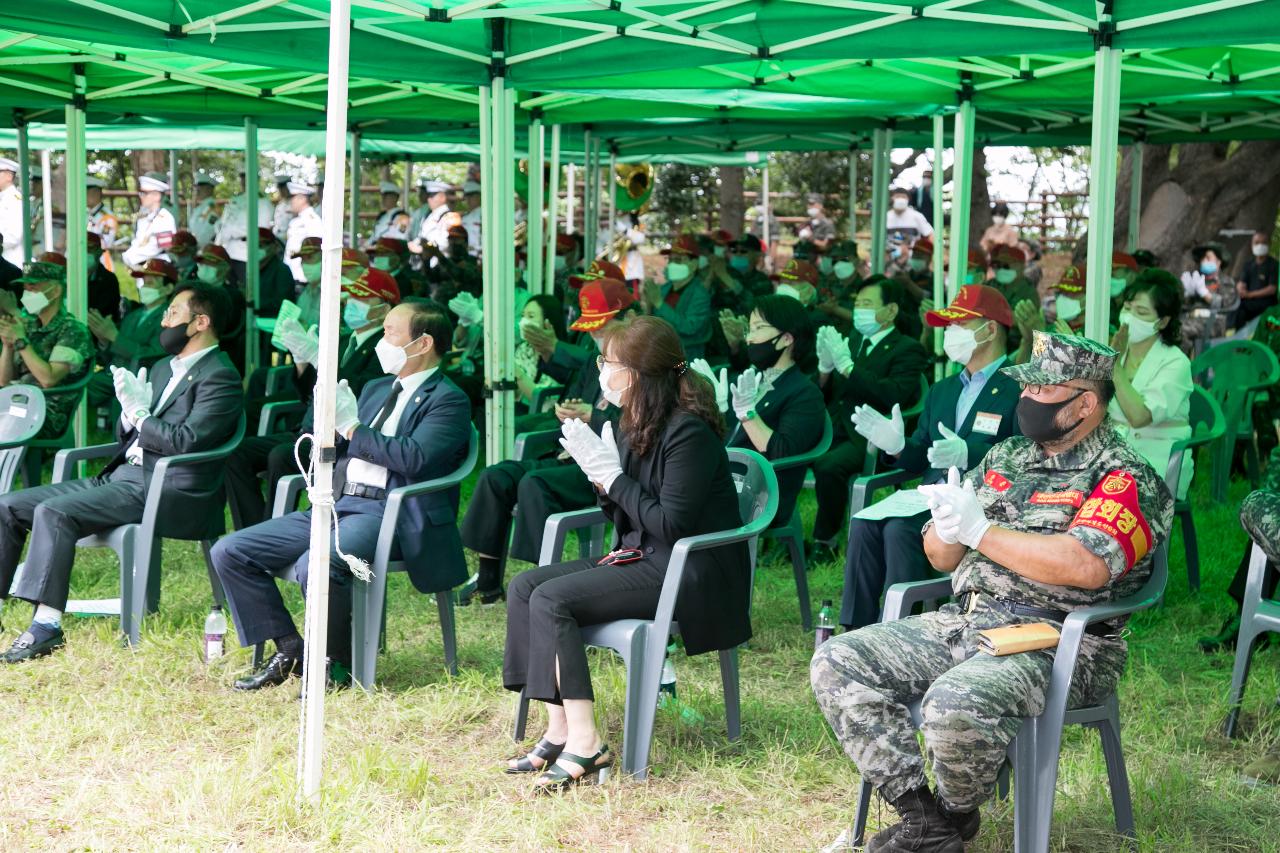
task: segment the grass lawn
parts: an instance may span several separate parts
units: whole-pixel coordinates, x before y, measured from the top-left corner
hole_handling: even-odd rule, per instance
[[[755,636],[741,656],[744,736],[738,744],[725,740],[716,656],[676,659],[680,696],[706,718],[698,725],[660,711],[653,746],[654,773],[644,784],[614,779],[557,799],[531,796],[529,779],[501,774],[502,761],[516,752],[510,736],[514,700],[499,684],[505,620],[503,607],[459,610],[460,676],[446,677],[434,607],[399,575],[390,579],[388,641],[374,694],[345,690],[327,700],[326,789],[319,805],[300,804],[293,795],[299,710],[296,687],[239,695],[229,683],[248,668],[250,651],[236,648],[210,669],[200,661],[202,624],[209,605],[209,587],[195,543],[166,543],[163,610],[147,620],[140,649],[122,649],[112,620],[68,618],[68,647],[51,659],[6,669],[0,677],[0,767],[0,850],[360,850],[455,849],[813,850],[829,841],[851,817],[859,776],[826,727],[807,686],[813,636],[800,630],[789,566],[767,556],[756,579]],[[1202,477],[1195,492],[1204,588],[1195,598],[1188,593],[1181,534],[1174,535],[1170,587],[1163,607],[1134,619],[1128,671],[1122,686],[1123,734],[1142,851],[1280,851],[1280,789],[1245,787],[1237,769],[1280,739],[1278,651],[1259,652],[1246,700],[1242,739],[1230,743],[1220,735],[1232,655],[1202,656],[1194,639],[1216,631],[1229,608],[1224,589],[1246,541],[1235,514],[1248,486],[1236,483],[1226,504],[1211,503]],[[1064,742],[1052,839],[1054,850],[1118,851],[1099,742],[1094,733],[1070,728]],[[620,749],[624,684],[620,663],[601,653],[592,661],[601,718],[608,742]],[[115,596],[118,570],[106,551],[81,554],[73,580],[72,597]],[[989,804],[973,852],[1012,849],[1012,805]],[[828,563],[813,567],[810,580],[816,611],[822,598],[839,599],[842,568]],[[5,647],[30,618],[29,605],[11,602],[3,609]],[[529,731],[536,738],[542,717],[535,711]],[[300,595],[292,588],[288,598],[300,614]]]

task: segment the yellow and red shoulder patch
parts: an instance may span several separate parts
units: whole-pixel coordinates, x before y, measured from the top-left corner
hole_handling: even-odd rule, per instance
[[[1140,510],[1136,482],[1130,473],[1118,470],[1107,474],[1084,502],[1068,529],[1081,526],[1099,530],[1116,540],[1121,545],[1126,557],[1126,573],[1151,550],[1152,536],[1150,528]]]
[[[995,490],[1001,492],[1007,491],[1011,485],[1010,481],[1000,473],[994,470],[989,470],[984,479],[985,484]]]

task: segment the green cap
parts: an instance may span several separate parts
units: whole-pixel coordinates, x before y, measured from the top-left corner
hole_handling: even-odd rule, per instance
[[[1030,358],[1026,363],[1003,368],[1002,372],[1023,384],[1061,384],[1073,379],[1112,380],[1117,352],[1110,347],[1085,337],[1034,331]]]
[[[65,283],[66,277],[66,267],[55,262],[41,261],[36,261],[29,264],[21,277],[15,280],[15,284],[38,283],[50,281]]]

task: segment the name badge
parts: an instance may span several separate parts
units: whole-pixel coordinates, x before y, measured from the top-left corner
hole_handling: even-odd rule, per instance
[[[983,412],[978,412],[975,415],[972,427],[972,432],[993,436],[998,434],[999,429],[1002,419],[1002,415]]]

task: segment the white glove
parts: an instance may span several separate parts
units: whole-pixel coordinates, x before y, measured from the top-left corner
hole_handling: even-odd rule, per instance
[[[319,340],[314,326],[310,331],[305,331],[296,320],[289,319],[280,323],[278,327],[281,340],[289,351],[297,364],[316,364],[318,360]]]
[[[475,296],[467,292],[462,292],[449,301],[448,307],[459,319],[459,324],[463,326],[479,325],[483,319],[483,309]]]
[[[359,423],[357,398],[350,388],[347,379],[341,379],[336,386],[335,409],[335,430],[341,437],[346,437]]]
[[[847,375],[853,368],[853,358],[849,348],[849,340],[832,327],[826,327],[831,329],[831,337],[832,357],[834,369],[843,375]]]
[[[838,335],[832,327],[824,326],[818,330],[816,338],[816,348],[819,364],[819,372],[823,374],[829,374],[835,369],[834,356],[834,350],[829,332]]]
[[[900,406],[895,404],[889,417],[885,417],[867,404],[862,404],[855,409],[851,417],[855,430],[871,444],[888,455],[897,456],[905,446],[905,428]]]
[[[743,420],[754,409],[764,390],[761,386],[760,376],[754,368],[749,368],[740,374],[732,389],[732,406],[735,414],[739,420]]]
[[[123,412],[127,414],[130,421],[136,423],[149,414],[153,396],[153,387],[147,380],[147,368],[140,369],[137,375],[124,368],[112,368],[115,391]]]
[[[938,428],[944,438],[935,441],[927,450],[927,458],[931,467],[939,469],[954,467],[966,471],[968,467],[968,447],[966,441],[939,421]]]
[[[992,523],[987,518],[970,481],[961,484],[961,477],[957,468],[949,468],[947,483],[916,487],[925,496],[935,524],[935,531],[942,541],[952,544],[959,543],[976,550]]]
[[[718,378],[706,360],[700,358],[694,360],[689,366],[693,370],[708,380],[714,389],[717,406],[722,413],[727,412],[729,408],[729,385],[727,368],[721,368]]]
[[[611,422],[606,422],[599,437],[587,424],[575,419],[563,421],[560,443],[581,468],[588,479],[607,493],[614,480],[622,473],[619,450],[614,439]]]
[[[1197,271],[1184,271],[1181,276],[1181,280],[1184,287],[1184,295],[1188,297],[1199,295],[1206,296],[1208,292],[1203,274]]]

